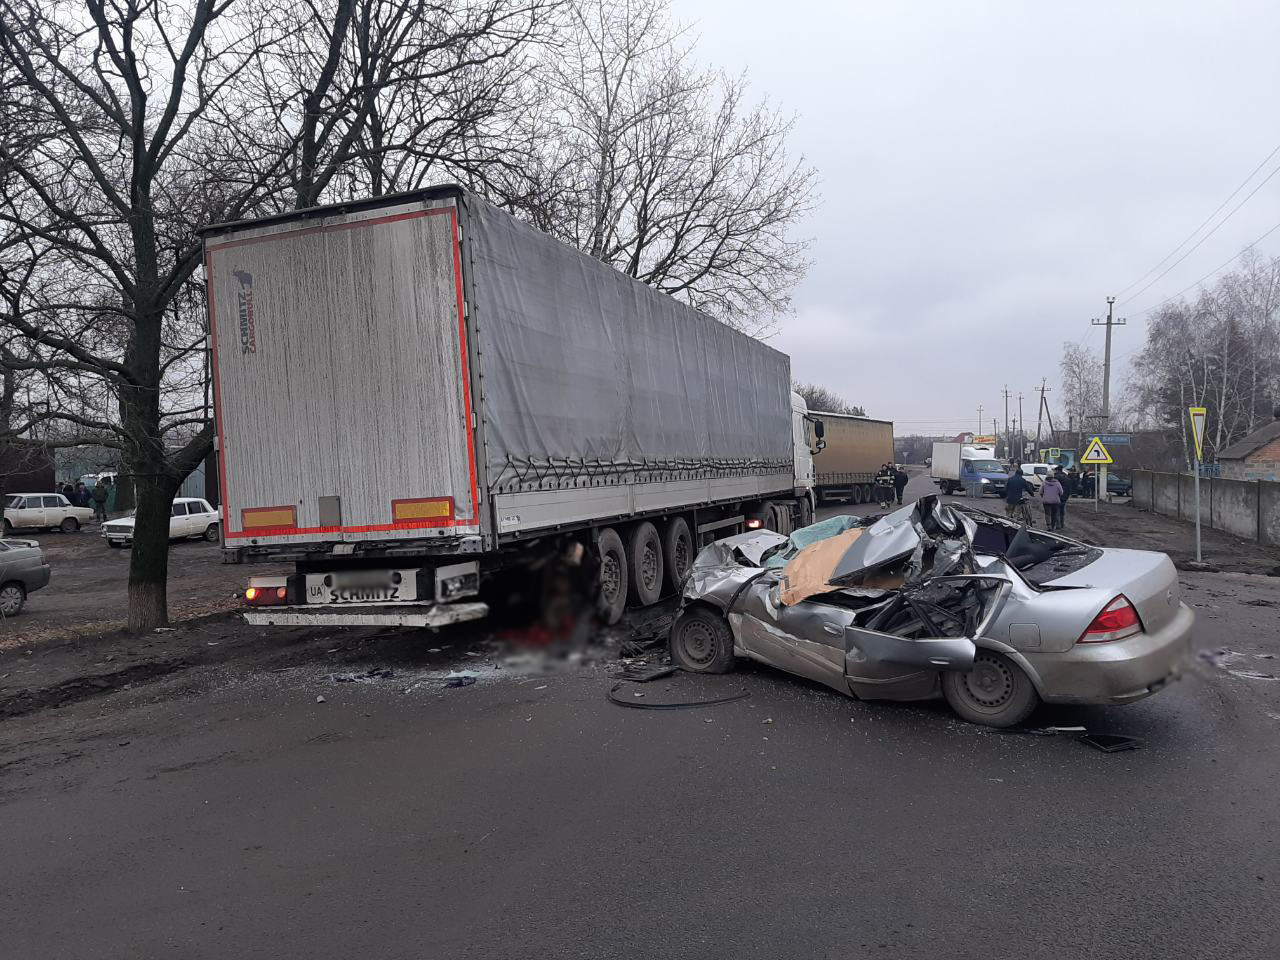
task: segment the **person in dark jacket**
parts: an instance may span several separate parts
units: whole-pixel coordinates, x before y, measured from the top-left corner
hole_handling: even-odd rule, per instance
[[[897,465],[894,474],[894,487],[896,495],[896,501],[897,505],[903,505],[903,492],[909,481],[909,477],[905,470],[901,465]]]
[[[103,480],[99,479],[94,488],[92,494],[93,506],[95,514],[95,518],[101,522],[107,521],[107,506],[108,490]]]
[[[894,494],[895,473],[892,464],[887,463],[882,465],[874,479],[876,490],[876,498],[881,508],[888,508],[893,500]]]
[[[1068,501],[1075,493],[1075,482],[1071,475],[1059,465],[1055,470],[1054,475],[1062,485],[1063,490],[1058,512],[1058,528],[1062,528],[1065,522],[1065,512]]]
[[[1006,516],[1013,519],[1017,513],[1019,507],[1025,498],[1029,498],[1034,492],[1034,488],[1026,477],[1022,474],[1020,462],[1014,461],[1011,467],[1011,471],[1006,481],[1005,497],[1006,501]]]

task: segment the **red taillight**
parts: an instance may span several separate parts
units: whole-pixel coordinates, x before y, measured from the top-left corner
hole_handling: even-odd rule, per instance
[[[762,520],[757,518],[751,518],[746,521],[745,528],[752,530],[762,528]]]
[[[243,593],[244,603],[255,606],[270,606],[287,604],[289,594],[288,585],[284,577],[256,577],[251,579],[250,583]]]
[[[1105,642],[1123,639],[1141,632],[1142,626],[1136,610],[1127,598],[1120,594],[1099,613],[1077,641],[1079,643]]]

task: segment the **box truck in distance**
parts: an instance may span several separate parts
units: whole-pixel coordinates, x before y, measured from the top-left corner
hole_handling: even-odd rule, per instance
[[[814,424],[790,386],[789,357],[547,236],[456,186],[210,227],[204,231],[223,517],[224,560],[293,562],[291,575],[250,578],[245,617],[256,623],[335,623],[434,626],[485,615],[481,579],[558,555],[587,556],[598,572],[600,616],[615,623],[627,605],[649,604],[678,587],[701,544],[758,525],[785,532],[812,521]]]

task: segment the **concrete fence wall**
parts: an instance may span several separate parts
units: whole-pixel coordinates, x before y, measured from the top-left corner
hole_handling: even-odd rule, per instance
[[[1202,477],[1200,483],[1200,517],[1202,525],[1274,546],[1280,546],[1280,482],[1240,480]],[[1195,480],[1194,475],[1133,471],[1133,503],[1137,507],[1190,522],[1195,521]]]

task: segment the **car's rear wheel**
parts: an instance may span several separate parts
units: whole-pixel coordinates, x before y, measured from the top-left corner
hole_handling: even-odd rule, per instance
[[[79,523],[74,517],[67,517],[60,523],[60,531],[66,534],[76,533],[79,529]]]
[[[219,532],[217,524],[210,524],[204,532],[203,539],[208,542],[215,543],[219,541]]]
[[[980,650],[976,653],[973,670],[966,672],[948,672],[942,676],[942,685],[945,698],[954,711],[968,721],[994,727],[1008,727],[1017,725],[1027,718],[1039,703],[1039,697],[1031,680],[1025,672],[1009,658],[989,650]]]
[[[698,673],[726,673],[732,668],[734,659],[732,634],[726,619],[716,611],[700,606],[684,610],[672,626],[670,637],[670,653],[673,662],[683,670]]]
[[[7,617],[13,616],[20,612],[25,602],[26,594],[24,588],[19,584],[10,582],[0,587],[0,615]]]
[[[123,548],[124,544],[117,540],[110,540],[110,538],[107,542],[110,548],[119,549]]]
[[[13,532],[13,527],[11,523],[8,519],[3,519],[3,534],[6,538],[12,536]]]

